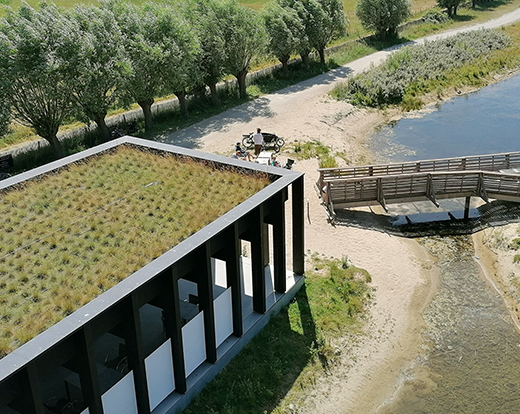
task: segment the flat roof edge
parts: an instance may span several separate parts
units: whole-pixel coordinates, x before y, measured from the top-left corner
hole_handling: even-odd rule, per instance
[[[4,357],[0,361],[0,382],[14,374],[39,355],[75,333],[85,324],[124,299],[137,288],[151,280],[174,263],[209,240],[215,235],[223,231],[239,219],[304,175],[304,173],[270,166],[266,166],[222,156],[133,137],[125,136],[53,162],[7,179],[0,182],[1,190],[59,169],[124,144],[129,144],[218,163],[270,174],[279,177],[275,181],[189,237],[88,303]]]

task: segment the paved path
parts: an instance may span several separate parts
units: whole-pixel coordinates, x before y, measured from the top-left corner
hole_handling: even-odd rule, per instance
[[[398,45],[361,58],[341,67],[273,93],[264,96],[226,111],[220,114],[173,133],[159,136],[157,140],[163,142],[193,148],[199,148],[211,151],[219,151],[224,153],[232,151],[231,145],[235,142],[241,140],[241,135],[260,127],[265,131],[271,131],[285,137],[299,137],[298,123],[302,124],[306,122],[308,118],[313,116],[314,103],[323,98],[333,87],[335,83],[369,68],[372,64],[376,65],[380,63],[391,53],[405,45]],[[473,31],[485,28],[496,28],[513,23],[520,20],[520,8],[498,18],[482,23],[445,32],[422,38],[406,44],[419,43],[449,37],[461,32]]]

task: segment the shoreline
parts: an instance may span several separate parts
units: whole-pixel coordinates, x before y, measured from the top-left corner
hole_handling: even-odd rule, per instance
[[[518,286],[515,286],[515,278],[518,284],[518,265],[514,264],[512,258],[514,254],[509,250],[499,248],[496,244],[494,233],[504,231],[508,234],[515,233],[519,224],[509,224],[496,228],[488,229],[478,232],[473,235],[473,239],[476,257],[480,260],[476,260],[480,266],[486,278],[501,297],[508,311],[516,331],[520,334],[520,311],[518,293]]]
[[[398,393],[416,359],[420,355],[425,325],[423,313],[436,292],[439,279],[439,271],[432,256],[417,241],[388,235],[378,231],[329,225],[325,211],[313,188],[318,176],[318,159],[298,160],[294,168],[305,173],[306,223],[306,249],[310,252],[336,258],[347,256],[356,266],[366,269],[372,276],[372,286],[376,289],[364,335],[344,338],[343,342],[335,344],[341,351],[338,362],[305,393],[289,392],[280,404],[282,410],[303,414],[323,414],[331,412],[350,413],[373,413],[384,409]],[[221,153],[227,148],[233,148],[237,136],[254,127],[261,126],[263,130],[274,132],[285,138],[288,144],[316,140],[345,155],[350,164],[367,164],[375,158],[370,149],[370,141],[373,131],[388,122],[410,115],[396,107],[387,110],[359,109],[347,103],[334,100],[327,95],[317,94],[310,99],[303,100],[293,107],[271,105],[269,115],[249,119],[246,126],[238,119],[222,128],[208,132],[203,128],[197,132],[204,136],[201,150]],[[283,163],[294,155],[282,150],[279,160]],[[454,90],[449,99],[459,95]],[[347,164],[346,160],[337,157],[338,161]],[[432,102],[431,106],[448,99]],[[308,115],[302,119],[302,112]]]
[[[391,236],[381,245],[372,240],[381,238],[373,231],[365,230],[370,236],[358,238],[357,242],[369,249],[390,249],[392,245],[401,244],[402,252],[409,256],[400,262],[401,267],[411,266],[420,273],[420,282],[415,278],[412,271],[401,271],[408,289],[402,297],[396,290],[383,285],[388,275],[381,274],[381,269],[371,264],[375,257],[366,262],[362,259],[353,261],[356,265],[365,268],[372,276],[376,287],[375,300],[376,304],[371,307],[366,336],[360,339],[348,357],[342,356],[338,367],[333,368],[322,384],[316,385],[311,394],[295,412],[304,414],[336,412],[347,413],[376,413],[391,405],[408,379],[416,360],[423,351],[421,347],[424,343],[423,333],[426,326],[423,316],[438,288],[441,270],[436,266],[434,258],[417,241]],[[356,132],[365,131],[364,137],[352,132],[350,153],[354,159],[374,160],[375,156],[368,148],[373,131],[387,123],[411,116],[423,116],[438,105],[461,95],[475,92],[481,89],[467,87],[460,94],[455,90],[443,99],[433,99],[419,111],[406,112],[394,107],[387,111],[374,110],[352,110],[349,116],[355,118]],[[490,269],[492,263],[486,254],[487,247],[477,242],[486,229],[473,235],[473,242],[476,260],[485,276],[507,302],[506,297],[496,285],[496,275]],[[385,323],[383,316],[389,308],[397,316],[391,330],[380,329]],[[520,332],[520,311],[512,312],[513,303],[509,303],[508,308],[514,319],[516,329]],[[493,78],[485,87],[519,74],[515,71]],[[323,143],[337,150],[343,147],[335,139],[328,137]],[[312,170],[305,168],[308,181],[315,182]],[[354,229],[344,229],[345,233],[354,233]],[[398,304],[392,296],[396,296],[403,302]],[[369,331],[377,327],[379,335]],[[330,378],[338,375],[339,380]]]

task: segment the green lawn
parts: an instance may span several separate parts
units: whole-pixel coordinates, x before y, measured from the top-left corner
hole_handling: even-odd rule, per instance
[[[0,196],[0,268],[0,358],[73,312],[269,184],[267,176],[219,170],[195,161],[177,159],[170,155],[160,155],[127,147],[121,147],[114,151],[68,167],[60,171],[2,192]]]
[[[289,79],[277,76],[256,81],[248,89],[249,99],[253,99],[265,93],[269,93],[311,77],[333,68],[397,43],[401,43],[434,33],[495,18],[520,7],[520,0],[505,1],[501,0],[480,3],[475,9],[467,8],[461,8],[456,16],[451,20],[442,24],[421,24],[410,27],[400,33],[400,38],[390,42],[360,41],[351,42],[347,48],[331,56],[326,68],[314,66],[307,72],[299,68],[292,68]],[[146,138],[153,138],[154,134],[159,134],[187,126],[243,102],[234,97],[222,97],[223,105],[219,108],[213,108],[208,102],[192,105],[191,115],[189,119],[184,119],[176,113],[168,113],[161,116],[156,125],[155,131]],[[38,139],[32,130],[13,123],[12,132],[0,140],[0,151],[26,141]],[[337,44],[364,36],[368,34],[361,26],[354,13],[356,0],[345,0],[345,10],[350,19],[349,32],[347,36],[337,40],[332,43]],[[416,0],[411,3],[415,18],[419,17],[424,11],[434,6],[436,1],[430,0]],[[260,69],[275,64],[276,60],[272,58],[262,57],[253,59],[251,71]],[[80,123],[76,123],[60,127],[60,132],[76,128]],[[259,0],[255,3],[248,3],[258,7],[265,4],[265,0]],[[113,109],[110,114],[121,113],[124,109]],[[72,1],[63,3],[69,6],[76,3]],[[31,0],[30,4],[36,4],[38,0]],[[84,0],[93,3],[97,0]],[[144,2],[141,0],[132,0],[136,2]],[[26,167],[15,169],[19,171]],[[13,5],[20,3],[16,0]]]
[[[370,301],[371,291],[368,285],[371,276],[365,271],[349,265],[345,261],[315,259],[306,273],[306,282],[292,303],[283,309],[242,351],[196,398],[192,404],[185,410],[183,414],[250,414],[267,413],[279,414],[295,412],[288,407],[291,403],[298,407],[317,380],[333,366],[342,350],[335,345],[335,339],[350,334],[359,334],[366,305]]]
[[[457,15],[447,22],[440,24],[435,24],[431,23],[412,26],[401,33],[401,36],[408,39],[415,39],[436,33],[437,32],[448,30],[479,23],[489,20],[491,20],[516,9],[520,6],[520,0],[493,0],[485,2],[479,2],[475,8],[464,7],[459,9]]]
[[[344,8],[345,12],[350,23],[349,31],[355,35],[365,31],[361,27],[361,25],[355,14],[355,7],[358,0],[343,0]],[[435,6],[436,2],[435,0],[412,0],[412,10],[414,14],[416,14]],[[72,7],[76,4],[98,4],[98,0],[55,0],[52,2],[61,7]],[[240,0],[239,2],[244,5],[252,8],[256,10],[260,10],[271,0]],[[11,5],[13,8],[17,8],[22,4],[22,0],[11,0]],[[135,4],[144,4],[149,0],[126,0],[129,2]],[[27,0],[27,3],[33,7],[37,7],[39,0]],[[171,4],[171,1],[165,0],[154,0],[158,2],[166,1]],[[2,13],[0,9],[0,15]]]

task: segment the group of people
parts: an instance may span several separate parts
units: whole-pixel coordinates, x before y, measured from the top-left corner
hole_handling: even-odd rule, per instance
[[[262,149],[263,145],[263,136],[260,128],[257,128],[257,132],[253,135],[254,149],[254,156],[258,157]],[[252,161],[252,157],[251,153],[242,147],[240,142],[237,142],[235,148],[235,153],[233,156],[234,158]],[[272,156],[271,161],[271,165],[276,166],[280,166],[280,163],[276,160],[276,156]]]

